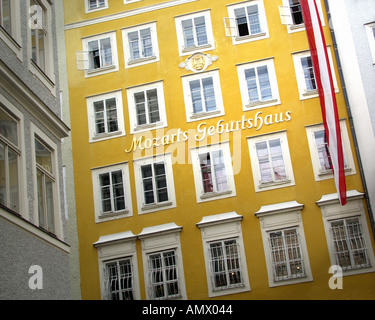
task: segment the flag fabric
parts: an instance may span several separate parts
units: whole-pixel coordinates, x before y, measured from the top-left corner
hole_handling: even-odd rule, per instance
[[[314,71],[316,84],[318,89],[324,126],[333,169],[334,178],[338,195],[341,205],[346,205],[346,187],[342,143],[339,122],[337,105],[332,75],[324,36],[320,19],[315,0],[300,0],[300,3],[303,15]]]

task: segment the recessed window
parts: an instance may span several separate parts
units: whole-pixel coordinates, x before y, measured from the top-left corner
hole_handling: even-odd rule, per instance
[[[128,168],[128,163],[124,163],[100,168],[92,169],[93,188],[93,192],[96,222],[100,222],[131,216],[132,214],[132,207],[130,191],[130,182]]]
[[[307,126],[306,131],[311,155],[311,159],[316,181],[327,179],[332,179],[333,175],[331,157],[328,146],[327,138],[323,124],[319,124],[317,125]],[[340,125],[342,144],[344,164],[345,175],[351,175],[356,173],[353,157],[351,151],[348,133],[347,130],[345,120],[341,120]]]
[[[229,17],[224,19],[226,32],[227,36],[231,36],[233,40],[233,44],[238,44],[246,42],[268,38],[268,30],[266,18],[263,1],[248,1],[238,4],[228,6]]]
[[[224,108],[221,91],[219,76],[218,71],[211,71],[193,75],[185,76],[182,78],[187,118],[187,122],[224,115]]]
[[[19,119],[12,115],[4,108],[0,105],[0,203],[16,213],[20,213],[20,169],[21,161],[20,163],[21,153],[19,137],[20,132],[19,123]]]
[[[229,147],[229,143],[223,143],[213,146],[206,146],[191,150],[192,157],[196,192],[197,202],[215,200],[228,197],[235,196],[235,188],[233,176],[233,171]]]
[[[156,28],[156,23],[150,23],[142,25],[124,29],[122,31],[123,41],[124,45],[125,67],[126,68],[134,67],[149,63],[151,63],[159,61],[159,53]]]
[[[87,98],[87,105],[89,124],[90,143],[91,142],[117,137],[125,134],[124,126],[123,113],[122,96],[121,91],[118,91]]]
[[[293,54],[293,57],[298,87],[301,100],[318,97],[318,93],[312,61],[311,56],[309,51],[302,52]],[[334,70],[335,70],[332,61],[331,49],[327,48],[328,55],[333,81],[335,92],[338,92],[338,87]]]
[[[286,132],[280,132],[256,137],[248,138],[248,142],[251,162],[252,163],[254,184],[256,191],[260,191],[294,185],[294,179],[288,145]]]
[[[138,210],[139,214],[174,208],[176,204],[171,157],[170,153],[166,155],[162,155],[151,158],[145,158],[134,161],[134,166],[136,181],[136,183]]]
[[[201,12],[177,17],[175,20],[176,22],[177,37],[179,48],[180,55],[184,55],[191,54],[194,52],[201,51],[210,50],[214,49],[214,45],[212,29],[211,23],[210,12],[206,10],[205,12]]]
[[[108,0],[85,0],[85,5],[86,13],[88,13],[104,9],[108,8]]]
[[[116,37],[116,33],[109,33],[98,36],[95,36],[88,38],[83,39],[83,50],[82,55],[77,55],[78,62],[83,61],[83,68],[85,72],[86,77],[98,75],[110,72],[117,71],[118,69],[117,52]]]
[[[244,64],[237,66],[243,106],[244,111],[255,108],[264,107],[281,103],[280,102],[278,88],[273,60],[266,60]]]
[[[155,83],[143,85],[127,89],[127,93],[130,121],[130,129],[131,133],[146,131],[152,129],[162,128],[167,126],[163,84],[162,82],[155,82]]]

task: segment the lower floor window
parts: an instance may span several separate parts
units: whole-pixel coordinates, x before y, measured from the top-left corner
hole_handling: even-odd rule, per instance
[[[105,267],[106,277],[106,284],[108,299],[113,300],[134,300],[133,287],[133,273],[132,266],[130,257],[125,259],[123,259],[106,263]]]
[[[301,277],[305,277],[304,265],[300,241],[296,229],[288,229],[275,231],[269,233],[269,245],[271,257],[274,280],[277,281]]]
[[[150,254],[148,258],[149,260],[149,275],[150,287],[151,295],[152,299],[166,299],[175,298],[180,296],[179,285],[177,261],[176,254],[175,250],[171,250],[163,252]]]
[[[236,239],[231,239],[229,240],[224,240],[210,243],[209,247],[210,255],[211,277],[212,278],[213,290],[218,290],[230,288],[239,286],[243,285],[242,276],[241,266],[240,262],[238,246]]]
[[[369,267],[370,265],[368,257],[366,241],[363,234],[361,225],[358,218],[348,218],[332,221],[331,224],[331,231],[333,246],[335,253],[336,263],[344,270],[348,270]]]

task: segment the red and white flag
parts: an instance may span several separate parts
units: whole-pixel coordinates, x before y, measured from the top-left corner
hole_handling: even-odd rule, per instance
[[[332,164],[335,183],[341,205],[346,205],[346,187],[343,155],[341,135],[339,123],[338,113],[334,87],[331,70],[328,57],[326,44],[319,15],[315,0],[300,0],[303,16],[309,44],[316,82],[319,94],[324,126],[326,134]]]

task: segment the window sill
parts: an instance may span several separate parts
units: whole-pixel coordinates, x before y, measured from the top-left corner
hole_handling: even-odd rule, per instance
[[[147,204],[143,204],[142,208],[140,209],[143,211],[145,211],[159,209],[159,208],[162,209],[162,208],[172,206],[172,201],[164,201],[166,202],[159,203]]]
[[[237,36],[236,35],[235,40],[239,42],[242,41],[253,39],[259,38],[265,36],[266,36],[266,32],[263,32],[259,33],[250,35],[242,36]]]
[[[305,28],[305,24],[303,23],[299,24],[294,24],[289,26],[289,29],[292,30],[297,30],[301,29],[301,30]]]
[[[128,63],[129,66],[138,64],[142,64],[142,63],[157,59],[157,56],[153,55],[152,56],[143,58],[129,60]]]
[[[286,179],[284,180],[279,181],[265,182],[259,182],[258,188],[261,189],[271,188],[274,187],[278,186],[287,185],[291,183],[291,181],[290,179]]]
[[[268,100],[263,100],[252,102],[250,102],[244,106],[248,109],[249,109],[260,106],[268,105],[269,104],[273,104],[278,102],[278,99],[272,99]]]
[[[129,210],[125,209],[125,210],[118,211],[114,212],[114,211],[106,213],[102,213],[97,217],[101,220],[106,220],[104,219],[115,217],[127,215],[129,214]]]
[[[87,74],[90,75],[97,73],[98,73],[109,70],[117,68],[116,67],[116,65],[111,65],[109,66],[105,66],[100,68],[90,69],[87,70]]]
[[[232,192],[232,190],[225,190],[227,191],[216,192],[216,191],[204,193],[200,196],[200,199],[208,199],[212,198],[219,197],[233,193]]]
[[[331,169],[329,170],[320,170],[318,174],[319,177],[321,177],[333,175],[333,170]],[[344,171],[345,173],[349,173],[353,170],[350,168],[345,168]]]
[[[202,118],[218,115],[221,113],[221,110],[216,110],[214,111],[206,112],[196,113],[192,113],[190,117],[191,120],[201,119]]]
[[[316,89],[312,90],[305,90],[303,94],[301,95],[305,97],[306,97],[318,95],[318,90]]]
[[[98,141],[103,139],[115,137],[119,136],[123,134],[123,131],[116,131],[114,132],[98,134],[94,135],[92,138],[93,141]]]
[[[194,46],[188,47],[184,47],[182,50],[182,54],[187,53],[199,50],[208,49],[212,48],[212,44],[205,44],[207,45]]]
[[[158,127],[163,125],[163,122],[159,121],[159,122],[147,124],[137,125],[134,127],[134,132],[138,132],[144,130],[150,129],[154,129]]]

